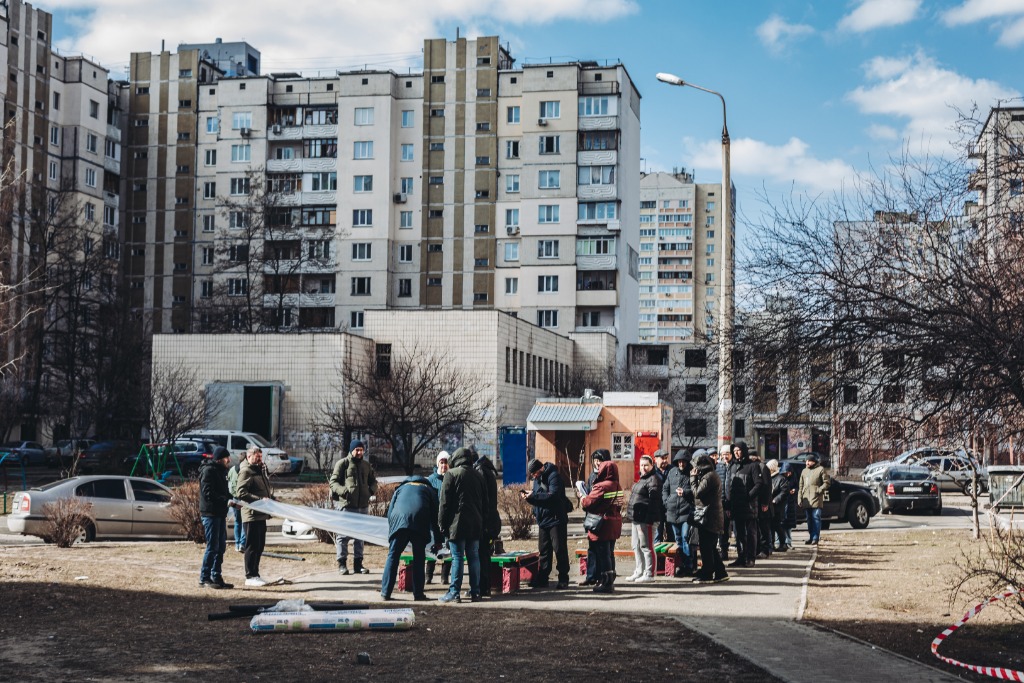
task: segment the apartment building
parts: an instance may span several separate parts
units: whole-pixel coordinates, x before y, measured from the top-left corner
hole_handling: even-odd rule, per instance
[[[683,171],[642,174],[640,181],[639,243],[640,251],[639,341],[643,343],[679,343],[699,338],[708,338],[714,330],[718,306],[720,263],[724,234],[722,229],[721,184],[697,184],[692,175]]]
[[[515,66],[496,37],[425,40],[423,74],[401,75],[388,71],[353,71],[319,79],[287,74],[229,76],[215,64],[210,44],[181,46],[176,54],[132,54],[131,158],[128,278],[137,292],[139,310],[152,311],[155,331],[203,331],[218,325],[264,331],[288,329],[363,329],[367,309],[500,309],[562,335],[604,335],[588,345],[603,347],[607,336],[627,342],[635,339],[638,266],[639,95],[623,66],[579,63]]]

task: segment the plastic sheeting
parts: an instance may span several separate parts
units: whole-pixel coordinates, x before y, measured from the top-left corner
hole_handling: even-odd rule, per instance
[[[365,610],[289,612],[264,612],[253,617],[249,627],[255,632],[296,631],[344,631],[367,630],[408,630],[416,623],[413,609],[379,609],[377,610]]]
[[[388,539],[389,535],[388,522],[386,518],[337,510],[294,505],[271,500],[260,500],[255,502],[242,504],[254,510],[276,517],[302,522],[321,529],[376,545],[389,546]]]

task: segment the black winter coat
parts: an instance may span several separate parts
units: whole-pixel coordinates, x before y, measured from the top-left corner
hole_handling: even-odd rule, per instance
[[[389,536],[393,536],[397,531],[408,530],[412,533],[414,540],[420,543],[426,543],[428,538],[433,537],[434,543],[439,544],[444,542],[438,527],[438,509],[439,505],[436,491],[426,478],[414,475],[407,478],[396,488],[388,508]]]
[[[758,505],[762,483],[760,464],[749,460],[734,462],[730,467],[729,498],[731,518],[737,520],[745,520],[757,517]]]
[[[450,467],[443,480],[440,497],[438,521],[441,532],[450,540],[456,541],[481,539],[483,534],[483,512],[487,506],[487,496],[484,478],[472,467],[468,450],[460,447],[450,459]]]
[[[501,530],[501,519],[498,511],[497,490],[497,472],[490,460],[481,456],[474,465],[474,469],[480,473],[484,480],[487,497],[487,506],[483,509],[484,537],[491,540],[498,538]]]
[[[761,475],[761,483],[758,496],[758,502],[761,507],[770,506],[772,501],[772,477],[771,472],[764,462],[757,462]]]
[[[632,522],[638,524],[657,524],[664,520],[664,507],[658,478],[653,469],[642,476],[633,486],[628,506],[629,516]]]
[[[545,463],[539,476],[533,480],[533,490],[526,499],[533,506],[539,528],[551,528],[568,523],[568,511],[571,504],[565,494],[565,488],[563,480],[556,467],[551,463]]]
[[[672,524],[679,524],[690,521],[695,501],[691,484],[691,469],[681,470],[676,465],[668,471],[662,486],[662,499],[665,511],[665,521]],[[683,488],[683,495],[679,496],[676,492],[678,488]]]
[[[228,509],[228,503],[231,499],[228,487],[227,474],[228,470],[215,460],[205,460],[199,469],[200,497],[200,515],[215,518],[226,517]]]

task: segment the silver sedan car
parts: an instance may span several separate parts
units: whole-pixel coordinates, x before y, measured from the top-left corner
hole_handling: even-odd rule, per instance
[[[98,475],[73,477],[15,494],[12,511],[8,518],[9,529],[15,533],[45,537],[47,527],[44,506],[63,498],[78,497],[91,504],[90,519],[79,531],[79,542],[85,542],[99,539],[122,538],[183,538],[184,534],[170,513],[171,490],[152,480],[136,477]]]

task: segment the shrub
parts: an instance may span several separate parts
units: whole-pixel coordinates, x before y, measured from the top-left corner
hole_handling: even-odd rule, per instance
[[[197,479],[188,479],[172,491],[170,507],[170,514],[178,523],[187,539],[196,543],[205,543],[205,534],[200,513],[200,487]]]
[[[499,511],[504,519],[510,531],[512,540],[523,540],[531,538],[533,526],[535,522],[533,507],[520,496],[521,486],[509,485],[498,490],[498,503]]]
[[[330,488],[328,484],[324,483],[319,483],[303,488],[298,496],[297,500],[298,504],[309,507],[328,509],[333,507]],[[331,532],[321,529],[315,528],[314,532],[318,541],[322,543],[334,543],[334,538]]]
[[[43,514],[46,520],[44,539],[62,548],[71,547],[78,538],[92,526],[91,513],[92,504],[77,497],[66,497],[43,506]]]
[[[383,517],[387,516],[387,510],[398,484],[380,484],[376,494],[376,500],[370,503],[369,508],[369,514],[376,516]]]

